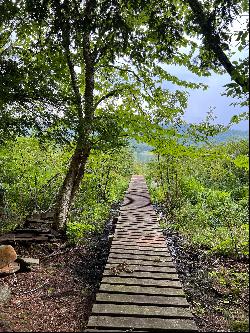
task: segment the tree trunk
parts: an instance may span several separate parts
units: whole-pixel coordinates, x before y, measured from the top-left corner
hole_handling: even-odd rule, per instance
[[[76,192],[79,187],[85,171],[85,166],[89,156],[90,152],[90,148],[83,147],[82,149],[79,145],[76,148],[71,160],[67,173],[64,180],[63,184],[60,189],[57,197],[56,204],[54,220],[52,227],[54,230],[58,230],[63,231],[65,230],[66,223],[69,211],[75,196]]]
[[[93,130],[93,124],[95,108],[94,103],[94,98],[95,70],[94,66],[95,62],[95,57],[91,49],[90,34],[87,28],[84,25],[82,34],[83,48],[82,53],[83,57],[83,61],[85,68],[84,108],[83,105],[79,86],[70,49],[70,33],[71,27],[69,19],[65,14],[68,10],[70,5],[70,1],[64,1],[63,5],[60,5],[60,2],[56,2],[56,8],[58,17],[61,18],[62,40],[62,45],[64,49],[70,74],[72,90],[74,94],[75,100],[74,102],[78,112],[78,137],[77,146],[73,155],[66,175],[62,186],[59,191],[56,202],[56,206],[53,227],[56,230],[65,231],[66,223],[69,212],[76,193],[79,187],[85,171],[85,167],[91,150],[91,134]],[[92,0],[88,0],[85,5],[86,5],[84,16],[89,19],[93,10],[95,4]]]

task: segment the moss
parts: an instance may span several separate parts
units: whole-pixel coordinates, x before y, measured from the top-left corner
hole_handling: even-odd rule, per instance
[[[249,322],[248,320],[244,320],[240,321],[241,320],[237,320],[233,321],[230,325],[230,328],[231,332],[249,332]]]

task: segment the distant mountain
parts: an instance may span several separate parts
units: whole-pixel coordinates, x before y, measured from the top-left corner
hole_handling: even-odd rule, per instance
[[[243,139],[248,139],[249,141],[249,131],[235,130],[228,130],[228,131],[221,133],[211,138],[211,141],[213,141],[216,143],[218,143],[232,141]]]
[[[219,134],[213,137],[211,137],[211,142],[218,143],[233,141],[237,141],[242,139],[249,140],[249,131],[235,130],[229,130],[227,131]],[[151,153],[151,152],[153,148],[145,143],[138,143],[136,140],[132,139],[130,141],[131,146],[134,148],[136,159],[140,162],[147,162],[151,160],[156,157]]]

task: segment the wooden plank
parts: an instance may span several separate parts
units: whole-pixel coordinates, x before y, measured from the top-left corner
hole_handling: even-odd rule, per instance
[[[99,327],[97,328],[127,329],[139,329],[148,330],[158,332],[198,332],[197,328],[193,321],[189,319],[177,319],[147,318],[123,317],[113,317],[107,316],[101,315],[103,316],[91,316],[88,325],[89,328],[94,328]]]
[[[136,245],[141,246],[146,246],[150,247],[150,246],[158,248],[158,247],[162,247],[161,248],[165,246],[165,250],[166,248],[165,242],[156,240],[154,238],[140,237],[135,238],[129,237],[126,238],[120,237],[119,238],[115,235],[113,235],[113,240],[115,243],[116,245],[116,241],[119,240],[119,243],[126,244]]]
[[[119,269],[115,270],[109,270],[105,269],[103,273],[103,276],[117,276],[122,277],[147,278],[155,280],[169,279],[173,279],[173,276],[175,277],[174,279],[178,279],[178,276],[175,269],[172,268],[172,272],[170,267],[170,271],[165,271],[164,273],[156,272],[136,271],[134,271],[128,266],[125,271],[119,271]]]
[[[138,272],[150,272],[157,273],[172,272],[176,272],[176,270],[175,265],[171,263],[167,267],[165,266],[160,267],[158,266],[145,266],[129,264],[128,265],[127,267],[132,270]],[[107,265],[106,263],[105,270],[115,269],[114,268],[118,266],[117,265],[108,263]]]
[[[111,247],[110,252],[110,254],[123,254],[123,253],[135,255],[147,255],[159,257],[171,257],[169,252],[165,251],[166,252],[161,252],[155,253],[157,252],[148,251],[144,250],[144,251],[139,250],[123,249],[119,249]]]
[[[158,233],[148,232],[139,232],[133,233],[135,232],[127,233],[119,233],[115,232],[114,234],[114,238],[121,240],[125,239],[126,240],[146,240],[146,241],[150,240],[154,241],[156,239],[164,242],[165,240],[165,238],[161,238],[163,237]]]
[[[114,237],[120,240],[133,240],[144,241],[161,242],[163,243],[165,240],[165,238],[158,234],[141,233],[133,234],[118,234],[116,233],[115,232]]]
[[[161,295],[172,296],[180,296],[185,294],[181,288],[163,287],[148,286],[134,285],[122,285],[101,283],[100,290],[101,292],[118,293],[132,294],[151,295],[156,295],[163,296]]]
[[[140,227],[130,227],[129,229],[125,228],[122,226],[117,226],[115,230],[116,233],[118,234],[123,233],[121,234],[126,234],[139,232],[156,233],[160,233],[158,234],[162,235],[162,230],[156,227],[150,227],[152,226],[146,227],[148,226]]]
[[[129,219],[125,221],[120,221],[117,223],[117,227],[123,228],[125,230],[126,228],[130,228],[130,227],[134,228],[153,227],[159,228],[158,224],[157,223],[150,220],[146,221],[138,221],[138,219]]]
[[[38,223],[46,224],[48,223],[49,224],[52,222],[44,219],[38,218],[27,218],[25,222],[26,223],[35,223],[40,224]]]
[[[121,234],[142,233],[146,232],[147,233],[154,233],[162,235],[162,230],[159,229],[154,227],[148,227],[146,226],[138,228],[137,227],[129,228],[129,230],[125,229],[121,226],[122,227],[118,226],[120,227],[116,227],[115,231],[117,234]]]
[[[124,316],[143,317],[150,318],[148,317],[172,318],[170,317],[179,318],[194,318],[189,310],[190,309],[179,307],[165,307],[146,305],[137,305],[131,304],[127,305],[119,304],[94,304],[92,311],[93,315],[97,314],[102,315],[108,315],[112,316],[119,315]]]
[[[133,254],[123,253],[125,254],[119,253],[110,253],[109,258],[114,258],[124,260],[128,259],[141,260],[151,261],[158,262],[167,262],[172,261],[171,257],[164,257],[157,255],[153,255]]]
[[[128,239],[126,240],[119,240],[116,238],[114,238],[112,242],[112,245],[122,245],[131,246],[129,245],[144,247],[152,247],[152,246],[153,245],[145,242],[146,241],[142,242],[133,242]],[[156,249],[162,248],[166,249],[166,246],[165,241],[164,243],[158,244],[154,244],[153,246]]]
[[[146,278],[141,278],[131,277],[125,278],[127,277],[111,276],[104,276],[102,280],[102,283],[109,284],[130,285],[139,286],[151,286],[159,288],[161,287],[176,288],[182,288],[182,286],[178,278],[177,274],[169,274],[168,280],[161,280]]]
[[[168,251],[167,247],[158,248],[143,246],[139,246],[135,244],[129,244],[131,245],[123,244],[119,244],[112,243],[112,249],[127,249],[132,251],[135,250],[142,251],[140,252],[147,251],[151,251],[152,253],[156,253],[156,254],[164,252],[168,252]]]
[[[89,333],[94,332],[105,333],[103,332],[108,333],[115,333],[119,332],[120,333],[125,331],[124,330],[120,331],[122,330],[107,330],[104,328],[101,329],[101,330],[89,328],[88,327],[85,331],[84,329],[84,332],[88,332]],[[148,331],[140,331],[142,330],[138,331],[136,329],[136,333],[148,333]],[[127,329],[125,332],[132,332],[134,331],[127,331]]]
[[[9,236],[4,235],[0,237],[0,242],[4,242],[8,241],[12,242],[19,241],[48,241],[49,239],[49,237],[45,236],[24,236],[26,237],[20,236],[15,235]]]
[[[39,259],[33,258],[21,257],[20,259],[22,260],[29,265],[39,265],[40,263]]]
[[[16,229],[11,233],[14,234],[30,234],[34,235],[41,234],[50,234],[50,229],[35,229],[29,228],[25,228],[23,229]]]
[[[122,260],[119,258],[109,258],[108,260],[108,264],[120,264],[125,261],[128,265],[139,265],[145,267],[143,266],[166,267],[173,266],[173,262],[171,261],[165,262],[167,261],[154,262],[156,261],[142,260],[126,259]]]
[[[159,223],[151,219],[145,219],[137,217],[131,218],[130,216],[126,221],[125,219],[120,221],[119,221],[118,225],[119,227],[128,228],[131,223],[131,225],[132,228],[137,228],[135,227],[142,228],[146,227],[160,229]]]
[[[189,307],[189,305],[185,297],[177,296],[166,296],[144,295],[132,295],[109,293],[98,293],[96,297],[96,302],[101,303],[134,304],[156,305],[161,306],[172,306]]]

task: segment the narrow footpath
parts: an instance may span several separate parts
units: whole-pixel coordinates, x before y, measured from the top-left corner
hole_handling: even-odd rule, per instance
[[[187,302],[173,262],[167,247],[166,242],[158,225],[156,214],[151,203],[144,176],[133,175],[120,211],[120,215],[117,222],[108,260],[104,271],[102,280],[90,318],[85,332],[197,332],[198,330],[195,324]]]

